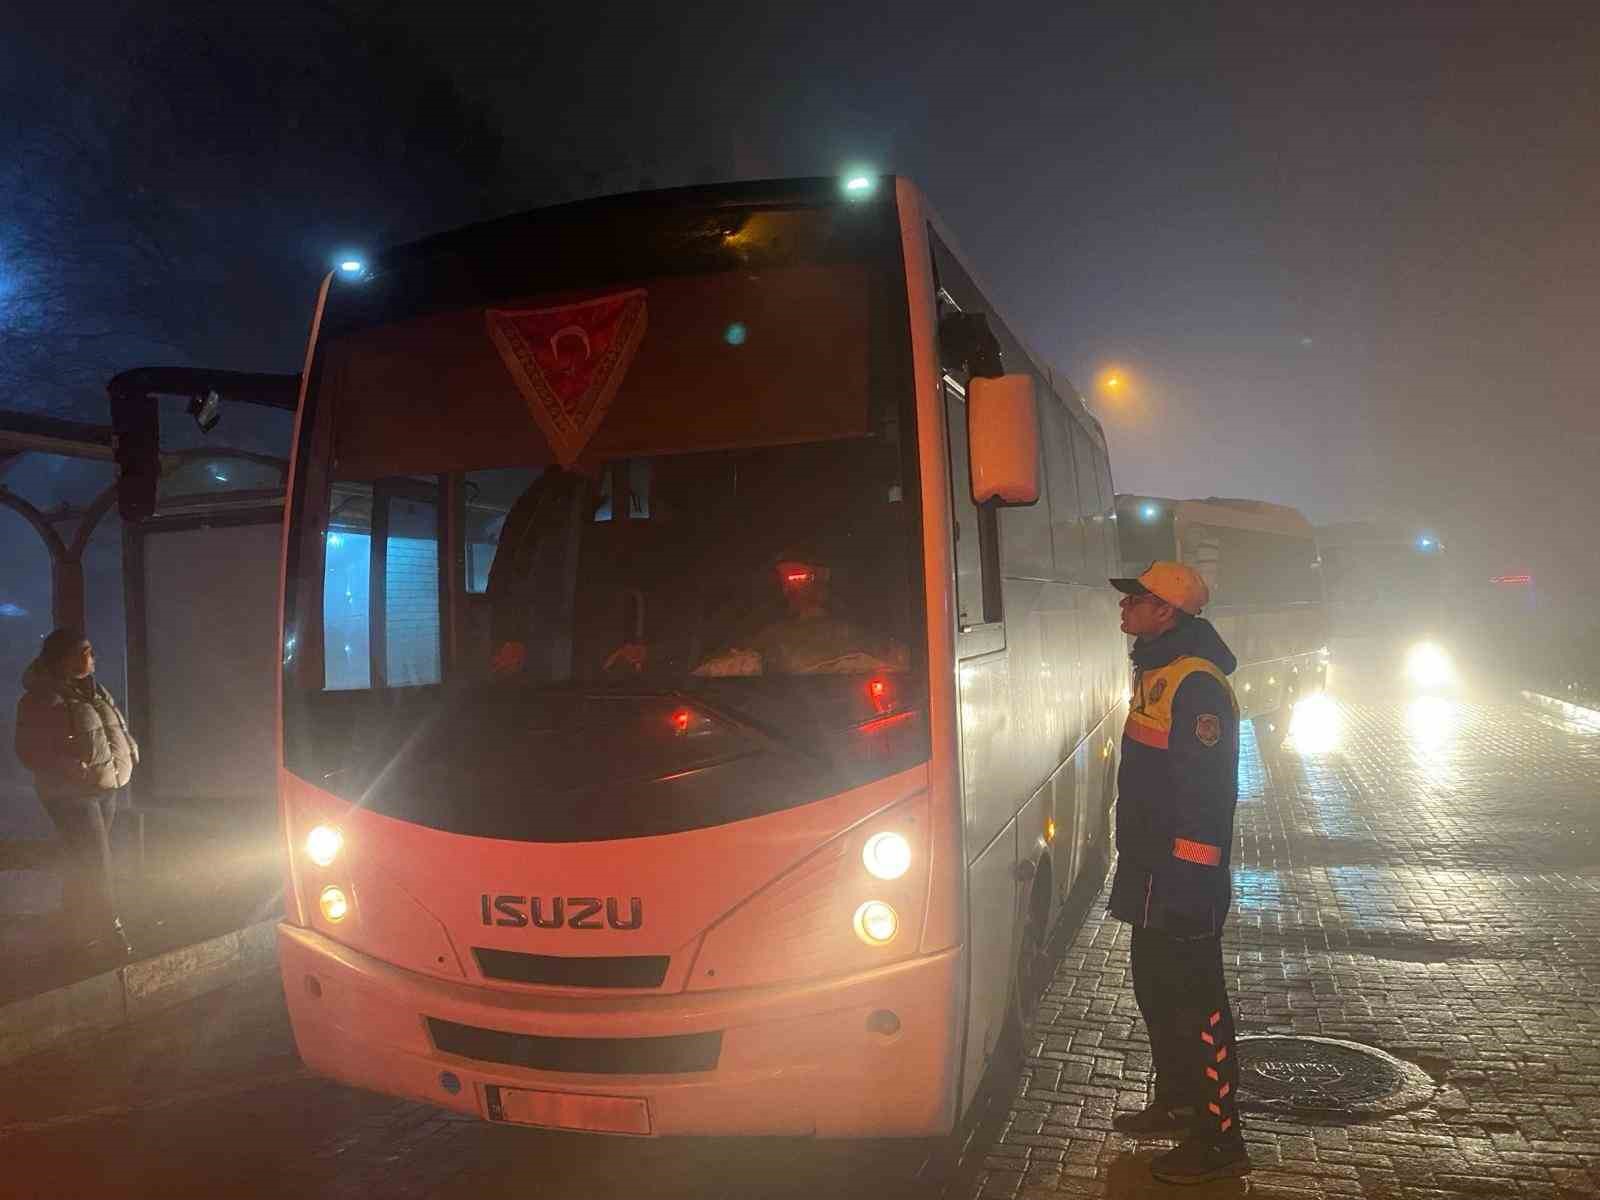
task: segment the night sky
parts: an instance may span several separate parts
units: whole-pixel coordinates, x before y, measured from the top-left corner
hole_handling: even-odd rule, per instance
[[[1108,426],[1118,490],[1262,497],[1300,506],[1316,521],[1383,517],[1442,535],[1473,575],[1532,569],[1558,595],[1600,587],[1600,562],[1589,535],[1600,513],[1591,465],[1600,457],[1595,381],[1600,363],[1600,19],[1592,5],[940,5],[861,3],[829,5],[538,6],[403,4],[381,8],[503,133],[511,183],[493,197],[500,211],[567,195],[731,178],[826,173],[862,165],[916,177],[1013,327],[1088,393]],[[6,70],[47,88],[87,52],[79,31],[57,28],[43,8],[29,30],[35,56]],[[359,211],[328,220],[303,189],[279,207],[307,215],[298,253],[307,308],[324,241],[363,237]],[[300,314],[271,328],[258,361],[222,365],[299,367]],[[260,268],[260,238],[232,244],[234,279]],[[1096,385],[1113,363],[1129,382],[1117,396]],[[419,231],[374,209],[371,228]],[[231,18],[248,46],[251,16]]]

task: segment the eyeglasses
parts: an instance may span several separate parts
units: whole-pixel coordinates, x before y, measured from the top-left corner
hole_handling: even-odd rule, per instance
[[[1120,599],[1119,603],[1124,606],[1130,606],[1143,602],[1150,602],[1161,604],[1166,602],[1154,594],[1146,592],[1137,594],[1126,594]]]

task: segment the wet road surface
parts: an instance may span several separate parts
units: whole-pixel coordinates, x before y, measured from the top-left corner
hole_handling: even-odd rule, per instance
[[[1147,1164],[1163,1143],[1134,1143],[1109,1131],[1113,1113],[1143,1105],[1151,1060],[1128,980],[1128,931],[1095,909],[1066,944],[1020,1075],[1003,1080],[956,1172],[940,1182],[916,1175],[924,1155],[907,1144],[832,1145],[798,1140],[631,1142],[491,1126],[322,1082],[299,1069],[274,976],[214,994],[123,1032],[10,1066],[0,1109],[1,1196],[472,1197],[794,1197],[979,1196],[1586,1197],[1600,1195],[1600,734],[1503,702],[1337,703],[1266,757],[1246,736],[1234,858],[1236,899],[1224,949],[1241,1034],[1301,1034],[1361,1041],[1421,1067],[1430,1085],[1410,1109],[1378,1118],[1246,1106],[1243,1118],[1255,1168],[1250,1178],[1179,1190],[1151,1182]]]

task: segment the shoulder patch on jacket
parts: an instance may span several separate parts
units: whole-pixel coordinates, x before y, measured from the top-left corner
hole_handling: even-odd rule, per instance
[[[1215,714],[1208,713],[1197,716],[1194,730],[1196,739],[1206,747],[1214,747],[1220,739],[1221,733],[1221,727],[1219,717]]]

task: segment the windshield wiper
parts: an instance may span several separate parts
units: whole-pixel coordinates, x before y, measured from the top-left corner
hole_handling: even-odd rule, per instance
[[[678,700],[701,709],[712,717],[746,730],[772,747],[787,750],[827,766],[832,766],[832,758],[826,751],[802,740],[794,735],[775,728],[742,710],[718,701],[708,701],[703,695],[674,689],[667,694]]]
[[[767,722],[753,716],[741,708],[710,700],[703,695],[678,688],[647,689],[629,686],[597,687],[590,685],[582,693],[584,699],[668,699],[699,709],[709,716],[752,735],[772,749],[788,751],[824,765],[832,766],[832,757],[825,751]]]

